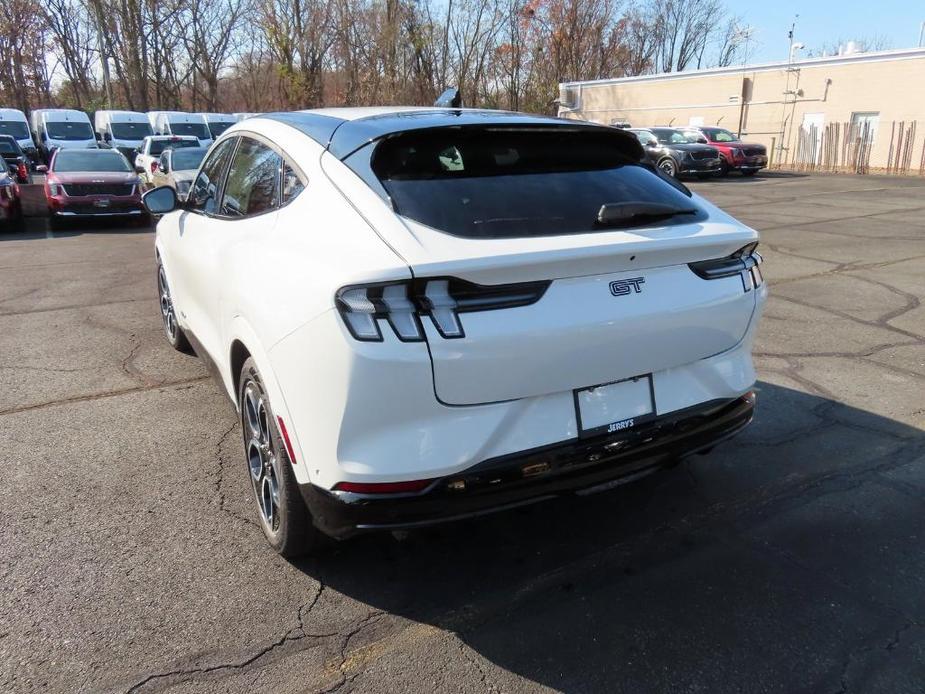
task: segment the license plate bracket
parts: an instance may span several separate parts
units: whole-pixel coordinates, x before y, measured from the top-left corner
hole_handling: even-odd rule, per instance
[[[629,430],[656,417],[654,392],[651,373],[626,379],[598,385],[573,391],[579,435],[583,437],[617,433]]]

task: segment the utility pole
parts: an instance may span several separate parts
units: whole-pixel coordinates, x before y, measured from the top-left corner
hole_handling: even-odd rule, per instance
[[[796,14],[793,22],[788,33],[789,44],[788,55],[788,60],[786,72],[786,83],[785,87],[778,144],[777,150],[777,163],[779,167],[782,164],[783,154],[785,147],[784,139],[787,121],[787,116],[788,96],[791,92],[790,85],[790,75],[794,71],[792,66],[795,46],[802,47],[802,44],[795,44],[794,39],[795,28],[799,15]]]

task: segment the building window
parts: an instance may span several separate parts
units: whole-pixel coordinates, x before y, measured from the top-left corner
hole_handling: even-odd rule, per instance
[[[851,115],[851,131],[854,137],[862,138],[866,140],[873,141],[876,135],[879,123],[879,112],[853,112]]]

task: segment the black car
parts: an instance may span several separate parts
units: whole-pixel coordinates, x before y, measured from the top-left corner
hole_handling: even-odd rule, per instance
[[[648,161],[670,176],[695,175],[702,178],[720,173],[722,161],[719,151],[715,148],[705,145],[690,142],[689,138],[679,131],[671,128],[656,128],[640,129],[628,129],[634,133],[642,145]]]
[[[9,170],[11,176],[15,178],[18,183],[25,184],[31,183],[30,164],[30,160],[23,151],[14,137],[9,135],[0,135],[0,152]]]

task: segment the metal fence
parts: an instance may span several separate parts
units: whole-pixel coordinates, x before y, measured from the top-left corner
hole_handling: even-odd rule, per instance
[[[874,141],[875,132],[868,122],[860,125],[844,122],[828,123],[823,129],[813,125],[799,128],[792,156],[789,161],[777,162],[774,168],[802,171],[824,171],[866,174],[871,172],[870,156]],[[890,142],[886,168],[876,168],[875,172],[899,175],[919,174],[925,176],[925,137],[920,145],[916,141],[917,121],[892,121],[890,129]],[[879,136],[886,136],[885,128],[881,128]],[[913,153],[921,151],[917,161]]]

